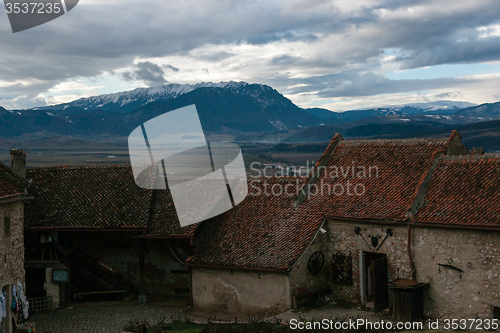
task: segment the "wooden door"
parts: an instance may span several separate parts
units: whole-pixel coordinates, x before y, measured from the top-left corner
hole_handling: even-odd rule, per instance
[[[372,262],[373,266],[373,279],[374,283],[373,287],[374,291],[374,311],[379,312],[389,307],[388,277],[387,264],[387,258],[388,257],[384,256],[377,259]]]

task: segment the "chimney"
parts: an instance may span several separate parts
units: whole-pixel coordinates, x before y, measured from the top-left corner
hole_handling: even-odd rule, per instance
[[[11,162],[10,166],[12,171],[19,176],[23,177],[21,178],[26,178],[26,153],[25,149],[11,149],[10,152]]]
[[[485,151],[483,147],[475,147],[471,149],[470,154],[473,155],[482,155],[486,152]]]

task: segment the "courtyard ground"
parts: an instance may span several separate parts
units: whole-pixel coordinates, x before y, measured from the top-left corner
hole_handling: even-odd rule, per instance
[[[191,310],[183,299],[161,302],[157,301],[145,306],[139,306],[134,302],[101,302],[77,304],[67,309],[61,309],[51,312],[33,315],[29,320],[36,323],[36,333],[95,333],[99,332],[112,333],[119,333],[126,324],[132,321],[141,321],[146,320],[153,325],[160,322],[183,321],[188,321],[200,324],[210,322],[247,322],[250,318],[241,316],[237,318],[233,315]],[[288,322],[292,319],[328,318],[333,319],[341,317],[361,318],[373,321],[383,319],[387,316],[377,314],[357,308],[344,308],[333,306],[327,307],[299,309],[295,311],[291,310],[268,319],[276,319],[282,322]]]

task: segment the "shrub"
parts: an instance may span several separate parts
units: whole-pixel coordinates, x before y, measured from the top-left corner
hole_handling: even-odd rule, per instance
[[[148,333],[147,329],[151,326],[149,322],[146,320],[134,320],[136,321],[131,321],[126,324],[123,329],[123,330],[127,332],[138,333]]]

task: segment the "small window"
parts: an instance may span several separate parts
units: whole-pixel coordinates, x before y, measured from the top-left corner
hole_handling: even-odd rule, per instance
[[[10,217],[4,217],[4,232],[5,238],[10,238],[11,228],[11,222]]]
[[[500,321],[500,307],[493,307],[493,319],[499,319]]]
[[[189,274],[189,271],[187,270],[176,270],[172,269],[171,272],[173,274]]]
[[[332,261],[331,266],[333,275],[331,280],[335,283],[341,284],[352,285],[353,281],[352,270],[352,257],[345,255],[341,253],[336,253],[338,254],[332,256]]]

